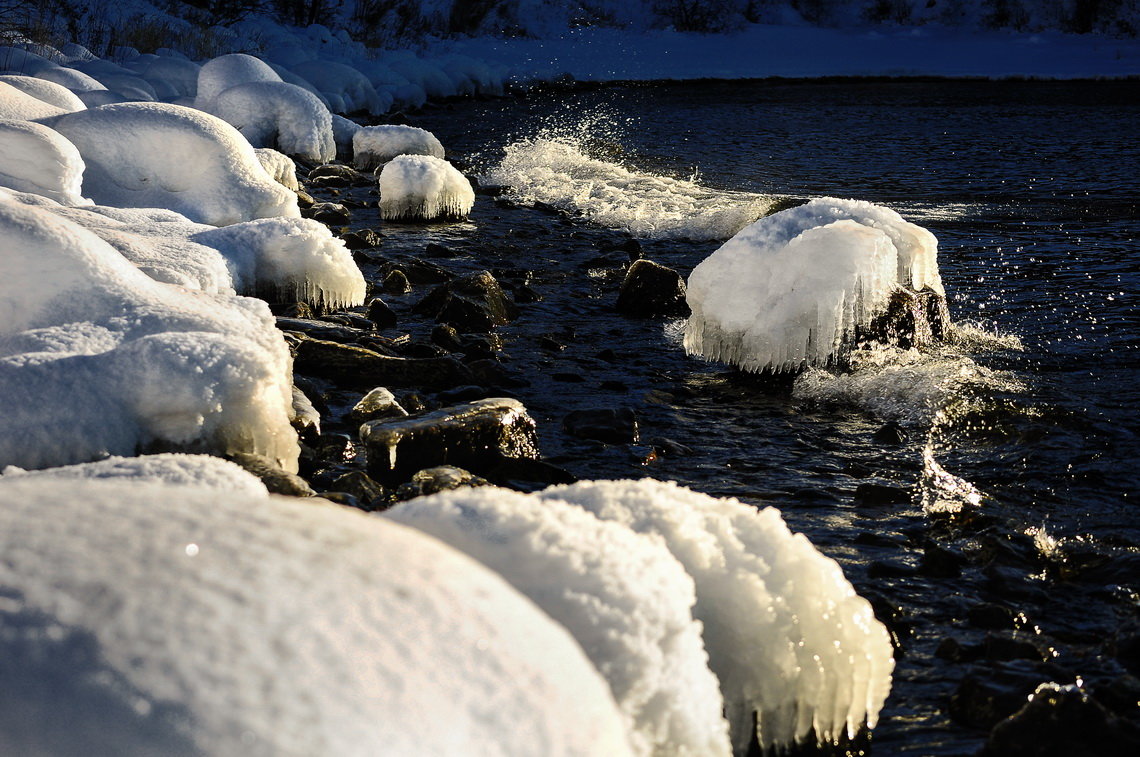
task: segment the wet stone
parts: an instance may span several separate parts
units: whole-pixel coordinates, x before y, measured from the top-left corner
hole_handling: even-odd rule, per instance
[[[486,477],[495,484],[526,492],[541,490],[549,486],[575,483],[578,479],[567,470],[546,461],[524,458],[511,458],[503,460],[486,473]]]
[[[348,385],[377,384],[441,389],[472,383],[472,372],[452,357],[413,358],[388,356],[372,350],[352,345],[306,338],[297,345],[293,369],[303,374],[328,377]]]
[[[438,466],[419,471],[412,476],[411,480],[399,486],[395,494],[395,500],[404,501],[423,496],[460,488],[486,486],[492,485],[486,479],[476,476],[468,471],[452,466]]]
[[[391,391],[384,387],[377,387],[368,392],[350,411],[350,418],[357,423],[364,423],[368,421],[384,418],[394,418],[405,417],[409,414],[399,403]]]
[[[460,253],[446,246],[436,243],[429,243],[425,249],[425,255],[436,258],[443,258],[448,259],[458,257]]]
[[[981,603],[970,608],[967,615],[967,622],[973,627],[991,630],[1014,630],[1017,626],[1016,619],[1016,612],[1004,606],[991,603]]]
[[[966,562],[963,556],[936,544],[930,543],[925,546],[919,567],[920,572],[924,575],[941,578],[953,578],[961,575],[963,566]]]
[[[329,487],[329,491],[343,492],[352,495],[358,502],[362,509],[375,509],[371,504],[377,500],[383,500],[385,496],[384,488],[362,471],[350,471],[336,478]]]
[[[568,414],[563,418],[562,424],[565,431],[575,437],[599,441],[610,444],[624,444],[637,443],[640,437],[639,426],[635,412],[631,407],[577,410]]]
[[[324,164],[314,167],[308,174],[308,179],[312,180],[332,178],[333,177],[341,179],[348,183],[361,182],[370,182],[370,178],[349,166],[338,164]]]
[[[444,391],[438,393],[437,398],[442,405],[451,405],[464,403],[487,398],[488,394],[488,388],[476,385],[468,385]]]
[[[984,757],[1116,757],[1129,757],[1140,753],[1140,730],[1136,725],[1116,716],[1105,708],[1084,689],[1075,685],[1061,685],[1051,682],[1040,685],[1017,712],[994,727],[980,753]]]
[[[345,232],[340,237],[349,250],[372,249],[382,246],[382,238],[378,233],[371,229],[366,228]]]
[[[631,316],[644,317],[668,316],[675,317],[688,317],[691,311],[686,301],[686,287],[683,278],[674,270],[648,260],[637,260],[630,267],[621,286],[617,302],[618,311]]]
[[[393,269],[384,276],[382,283],[382,287],[385,292],[389,294],[400,295],[410,292],[412,287],[407,276],[403,270],[399,269]]]
[[[332,325],[328,322],[311,319],[299,318],[277,317],[276,322],[277,327],[284,331],[296,332],[315,339],[345,343],[352,343],[357,341],[365,332],[359,329],[338,325]]]
[[[348,210],[344,205],[337,203],[325,202],[315,203],[315,204],[304,211],[304,216],[325,224],[332,226],[337,226],[347,224],[351,218]]]
[[[398,323],[398,319],[395,313],[387,303],[382,299],[377,297],[370,300],[367,306],[367,317],[378,329],[391,329],[396,327]]]
[[[291,303],[270,303],[270,311],[276,316],[280,317],[304,319],[313,319],[313,308],[307,303],[301,302],[295,302]]]
[[[900,287],[892,293],[885,313],[874,320],[867,331],[858,335],[858,341],[875,341],[905,349],[929,349],[938,341],[945,339],[948,334],[949,315],[944,297],[929,289],[918,292]],[[931,319],[937,320],[937,328]]]
[[[320,414],[302,390],[296,386],[292,386],[292,413],[291,424],[298,433],[301,440],[308,442],[316,439],[320,433]]]
[[[881,444],[898,445],[905,443],[908,437],[907,433],[897,422],[891,421],[886,424],[877,430],[873,436],[873,440]]]
[[[237,464],[247,471],[260,479],[271,493],[301,497],[309,497],[317,495],[305,480],[300,477],[284,470],[268,457],[249,453],[232,453],[225,456],[229,460]]]
[[[489,271],[482,271],[455,279],[434,289],[414,306],[414,312],[432,317],[438,322],[451,324],[460,332],[486,332],[497,326],[505,325],[518,316],[518,309]]]
[[[360,437],[366,448],[369,473],[382,482],[393,483],[404,481],[426,466],[452,465],[478,474],[493,468],[505,458],[539,458],[538,443],[535,425],[522,403],[509,398],[490,398],[401,419],[371,421],[361,426]]]

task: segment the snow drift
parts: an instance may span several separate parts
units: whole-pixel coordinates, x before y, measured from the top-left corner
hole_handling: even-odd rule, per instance
[[[458,170],[442,159],[423,155],[400,155],[388,162],[379,175],[380,198],[379,207],[383,220],[405,221],[466,218],[474,203],[474,192],[469,181]]]
[[[0,81],[61,110],[71,112],[84,109],[86,107],[78,97],[64,86],[44,79],[34,77],[18,75],[0,75]]]

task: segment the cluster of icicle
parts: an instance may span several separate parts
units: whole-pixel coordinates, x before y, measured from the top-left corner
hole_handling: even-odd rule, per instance
[[[400,155],[387,163],[379,175],[380,198],[379,207],[382,219],[390,221],[426,221],[442,219],[463,219],[469,214],[474,203],[474,192],[469,181],[461,173],[445,160],[427,155]]]

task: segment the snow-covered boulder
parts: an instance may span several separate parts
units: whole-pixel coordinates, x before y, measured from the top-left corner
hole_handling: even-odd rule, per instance
[[[888,693],[894,664],[887,631],[874,617],[869,602],[857,596],[836,562],[819,553],[803,535],[793,535],[775,508],[760,510],[732,499],[717,499],[668,483],[645,479],[620,482],[587,482],[549,488],[534,496],[546,502],[564,501],[578,505],[602,519],[616,522],[662,541],[693,578],[697,590],[693,615],[702,623],[711,668],[719,678],[736,754],[745,754],[754,729],[761,747],[787,748],[812,736],[822,742],[839,742],[865,726],[872,729]]]
[[[84,109],[85,105],[73,92],[60,84],[36,77],[17,75],[0,75],[0,81],[64,111],[71,112]]]
[[[0,71],[16,72],[35,76],[39,71],[50,68],[59,67],[57,63],[32,51],[19,47],[4,45],[0,45]]]
[[[58,482],[99,480],[112,480],[122,483],[156,483],[214,489],[246,496],[266,495],[267,491],[263,482],[234,463],[215,456],[172,453],[132,457],[112,457],[99,461],[33,471],[28,471],[12,466],[5,468],[0,476],[0,488],[16,482]]]
[[[379,174],[380,199],[379,206],[382,218],[386,220],[405,221],[466,218],[474,203],[474,191],[468,179],[445,160],[426,155],[400,155],[388,162]]]
[[[20,717],[0,718],[0,741],[12,754],[325,755],[493,754],[508,757],[554,754],[575,757],[630,755],[623,727],[606,685],[569,634],[493,572],[418,531],[320,502],[156,484],[26,480],[0,486],[0,663],[3,700],[18,702]]]
[[[270,147],[311,161],[324,163],[333,160],[336,154],[330,113],[317,97],[300,87],[283,82],[251,82],[230,87],[210,100],[209,111],[237,128],[254,147]]]
[[[26,192],[43,196],[65,205],[85,205],[91,203],[80,195],[84,167],[83,161],[76,147],[59,133],[41,124],[27,121],[0,120],[0,185],[21,192]]]
[[[62,66],[55,66],[36,71],[34,76],[38,78],[58,84],[80,95],[87,92],[104,91],[107,87],[93,77],[75,69]]]
[[[349,119],[333,114],[331,118],[333,133],[338,157],[344,160],[351,160],[353,156],[353,141],[356,133],[364,127]]]
[[[153,86],[145,79],[139,76],[124,74],[107,74],[96,77],[109,91],[131,102],[152,102],[159,99]]]
[[[12,120],[29,120],[45,118],[68,112],[8,83],[0,81],[0,118]]]
[[[0,465],[36,468],[90,461],[109,454],[130,455],[153,446],[212,451],[245,451],[266,455],[295,471],[300,447],[289,423],[292,405],[291,360],[264,301],[191,292],[152,280],[94,234],[44,209],[0,196],[0,258],[7,262],[0,283]]]
[[[367,112],[371,115],[380,115],[387,112],[393,103],[391,97],[379,95],[367,77],[353,67],[343,64],[324,60],[304,62],[291,67],[292,71],[309,82],[326,97],[331,106],[337,102],[341,106],[333,109],[341,113]]]
[[[255,148],[255,152],[260,163],[270,177],[290,190],[297,191],[300,187],[296,172],[296,164],[286,155],[272,148]]]
[[[608,682],[628,725],[636,755],[726,755],[731,752],[718,681],[709,669],[699,624],[693,620],[694,586],[691,578],[660,541],[636,534],[621,524],[602,521],[575,505],[491,487],[461,489],[412,500],[384,512],[384,517],[421,530],[464,552],[495,571],[570,631]]]
[[[157,103],[126,103],[93,108],[44,121],[76,145],[86,164],[83,193],[101,205],[143,208],[165,208],[181,213],[192,220],[217,226],[259,218],[276,216],[299,217],[296,195],[268,177],[249,142],[231,125],[207,113],[176,105]]]
[[[309,81],[282,65],[269,61],[265,61],[278,76],[284,81],[302,88],[316,96],[326,108],[330,108],[330,104],[323,94]]]
[[[795,370],[807,365],[825,365],[836,362],[853,343],[858,331],[869,328],[874,318],[884,313],[892,292],[901,286],[917,290],[928,287],[941,295],[943,290],[937,267],[937,240],[929,231],[904,220],[892,210],[863,201],[823,198],[774,214],[747,226],[694,269],[688,281],[688,302],[693,311],[685,327],[684,347],[690,353],[736,365],[746,370]]]
[[[352,147],[355,167],[362,170],[374,170],[400,155],[428,155],[442,160],[445,156],[444,148],[434,134],[421,128],[403,125],[381,125],[362,127],[353,134]]]
[[[198,75],[196,98],[197,107],[208,110],[213,99],[227,89],[236,85],[254,82],[281,82],[281,78],[264,62],[250,55],[237,53],[219,56],[203,64]]]
[[[136,68],[137,73],[151,85],[159,98],[167,101],[179,98],[196,96],[200,66],[192,61],[171,57],[157,56]]]

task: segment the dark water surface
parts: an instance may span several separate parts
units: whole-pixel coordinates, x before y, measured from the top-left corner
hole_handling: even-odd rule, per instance
[[[453,158],[478,172],[495,165],[500,148],[545,128],[585,134],[583,152],[641,173],[687,178],[698,170],[701,184],[718,189],[798,197],[829,195],[881,202],[934,232],[940,243],[940,266],[954,318],[1008,338],[966,347],[894,377],[879,372],[844,401],[765,382],[686,356],[664,320],[624,319],[614,309],[626,253],[604,249],[627,238],[621,230],[480,194],[470,222],[430,228],[385,226],[385,254],[423,255],[427,241],[445,244],[459,256],[435,262],[457,271],[491,268],[504,282],[527,283],[544,298],[503,329],[505,369],[526,384],[511,389],[537,419],[544,455],[581,478],[655,477],[781,509],[791,526],[841,563],[858,589],[894,612],[902,649],[891,694],[874,737],[874,754],[967,754],[981,746],[988,726],[950,713],[950,699],[971,676],[987,681],[1007,671],[1023,682],[1082,682],[1095,695],[1120,685],[1126,667],[1115,640],[1140,618],[1140,440],[1140,240],[1140,83],[919,82],[705,83],[611,88],[439,106],[409,119],[437,134]],[[989,603],[1021,613],[1044,654],[1036,661],[998,652],[970,662],[946,649],[945,638],[967,647],[992,633],[968,619],[970,610]],[[560,421],[572,409],[632,407],[641,423],[641,444],[608,446],[567,436]],[[924,510],[923,501],[953,500],[923,469],[924,453],[980,493],[982,503],[954,516]],[[719,243],[642,238],[645,256],[686,274]],[[856,496],[865,483],[901,489],[907,504],[873,504]],[[899,392],[904,412],[883,408],[882,394]],[[888,420],[899,421],[903,440],[881,431]],[[422,292],[390,303],[401,315]],[[906,393],[918,385],[932,390],[917,398]],[[950,380],[963,371],[983,379]]]

